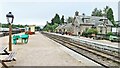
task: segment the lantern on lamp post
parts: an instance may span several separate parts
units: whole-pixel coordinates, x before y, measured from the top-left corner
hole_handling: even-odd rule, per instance
[[[12,51],[12,25],[14,18],[14,17],[10,11],[6,16],[9,26],[9,51]]]

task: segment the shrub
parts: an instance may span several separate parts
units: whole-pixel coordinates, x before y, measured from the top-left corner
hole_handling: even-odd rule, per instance
[[[83,31],[82,36],[89,37],[93,37],[90,35],[94,34],[98,34],[98,33],[97,29],[91,28],[90,29],[86,29],[88,30],[86,31],[87,30]]]
[[[94,34],[98,34],[98,33],[97,29],[91,28],[92,29],[88,29],[87,32],[89,35]]]
[[[89,34],[85,31],[83,31],[82,36],[83,36],[87,37],[88,35]]]
[[[106,35],[109,36],[114,34],[112,32],[108,32]]]

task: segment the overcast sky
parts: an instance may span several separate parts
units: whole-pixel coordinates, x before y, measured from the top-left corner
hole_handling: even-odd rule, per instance
[[[92,12],[94,8],[102,9],[103,11],[103,8],[107,5],[112,8],[114,13],[115,19],[116,20],[118,20],[118,0],[100,0],[102,1],[89,0],[89,2],[86,0],[83,1],[79,0],[68,0],[64,1],[64,0],[59,1],[53,0],[43,0],[45,1],[37,0],[11,0],[9,1],[5,0],[3,1],[1,0],[0,5],[0,22],[3,23],[7,23],[5,15],[6,15],[10,10],[15,17],[14,22],[14,24],[30,24],[41,25],[45,25],[47,20],[48,22],[49,20],[49,23],[56,13],[57,13],[61,16],[60,17],[63,15],[64,15],[66,19],[69,16],[74,16],[74,12],[77,11],[79,11],[80,14],[85,13],[85,15],[91,15],[91,11]]]

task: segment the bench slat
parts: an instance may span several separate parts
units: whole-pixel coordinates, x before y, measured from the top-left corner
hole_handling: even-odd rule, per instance
[[[1,53],[5,51],[4,50],[8,49],[6,48],[8,47],[1,47],[0,50]]]
[[[16,61],[15,57],[16,53],[17,52],[13,52],[9,53],[5,50],[8,48],[6,47],[7,48],[3,47],[1,48],[0,49],[0,50],[5,52],[5,54],[6,52],[8,56],[3,60],[0,59],[0,63],[6,68],[10,68],[4,63],[7,62]]]
[[[15,52],[13,53],[12,54],[9,59],[9,60],[13,60],[13,59],[15,56]]]
[[[16,52],[12,52],[8,55],[9,56],[4,59],[7,60],[13,60],[14,56],[15,58]]]

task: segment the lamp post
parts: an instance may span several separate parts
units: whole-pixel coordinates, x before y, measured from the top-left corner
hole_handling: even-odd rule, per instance
[[[11,24],[13,23],[14,17],[10,11],[6,16],[9,26],[9,51],[12,51],[12,35],[11,37],[12,33],[12,25]]]

